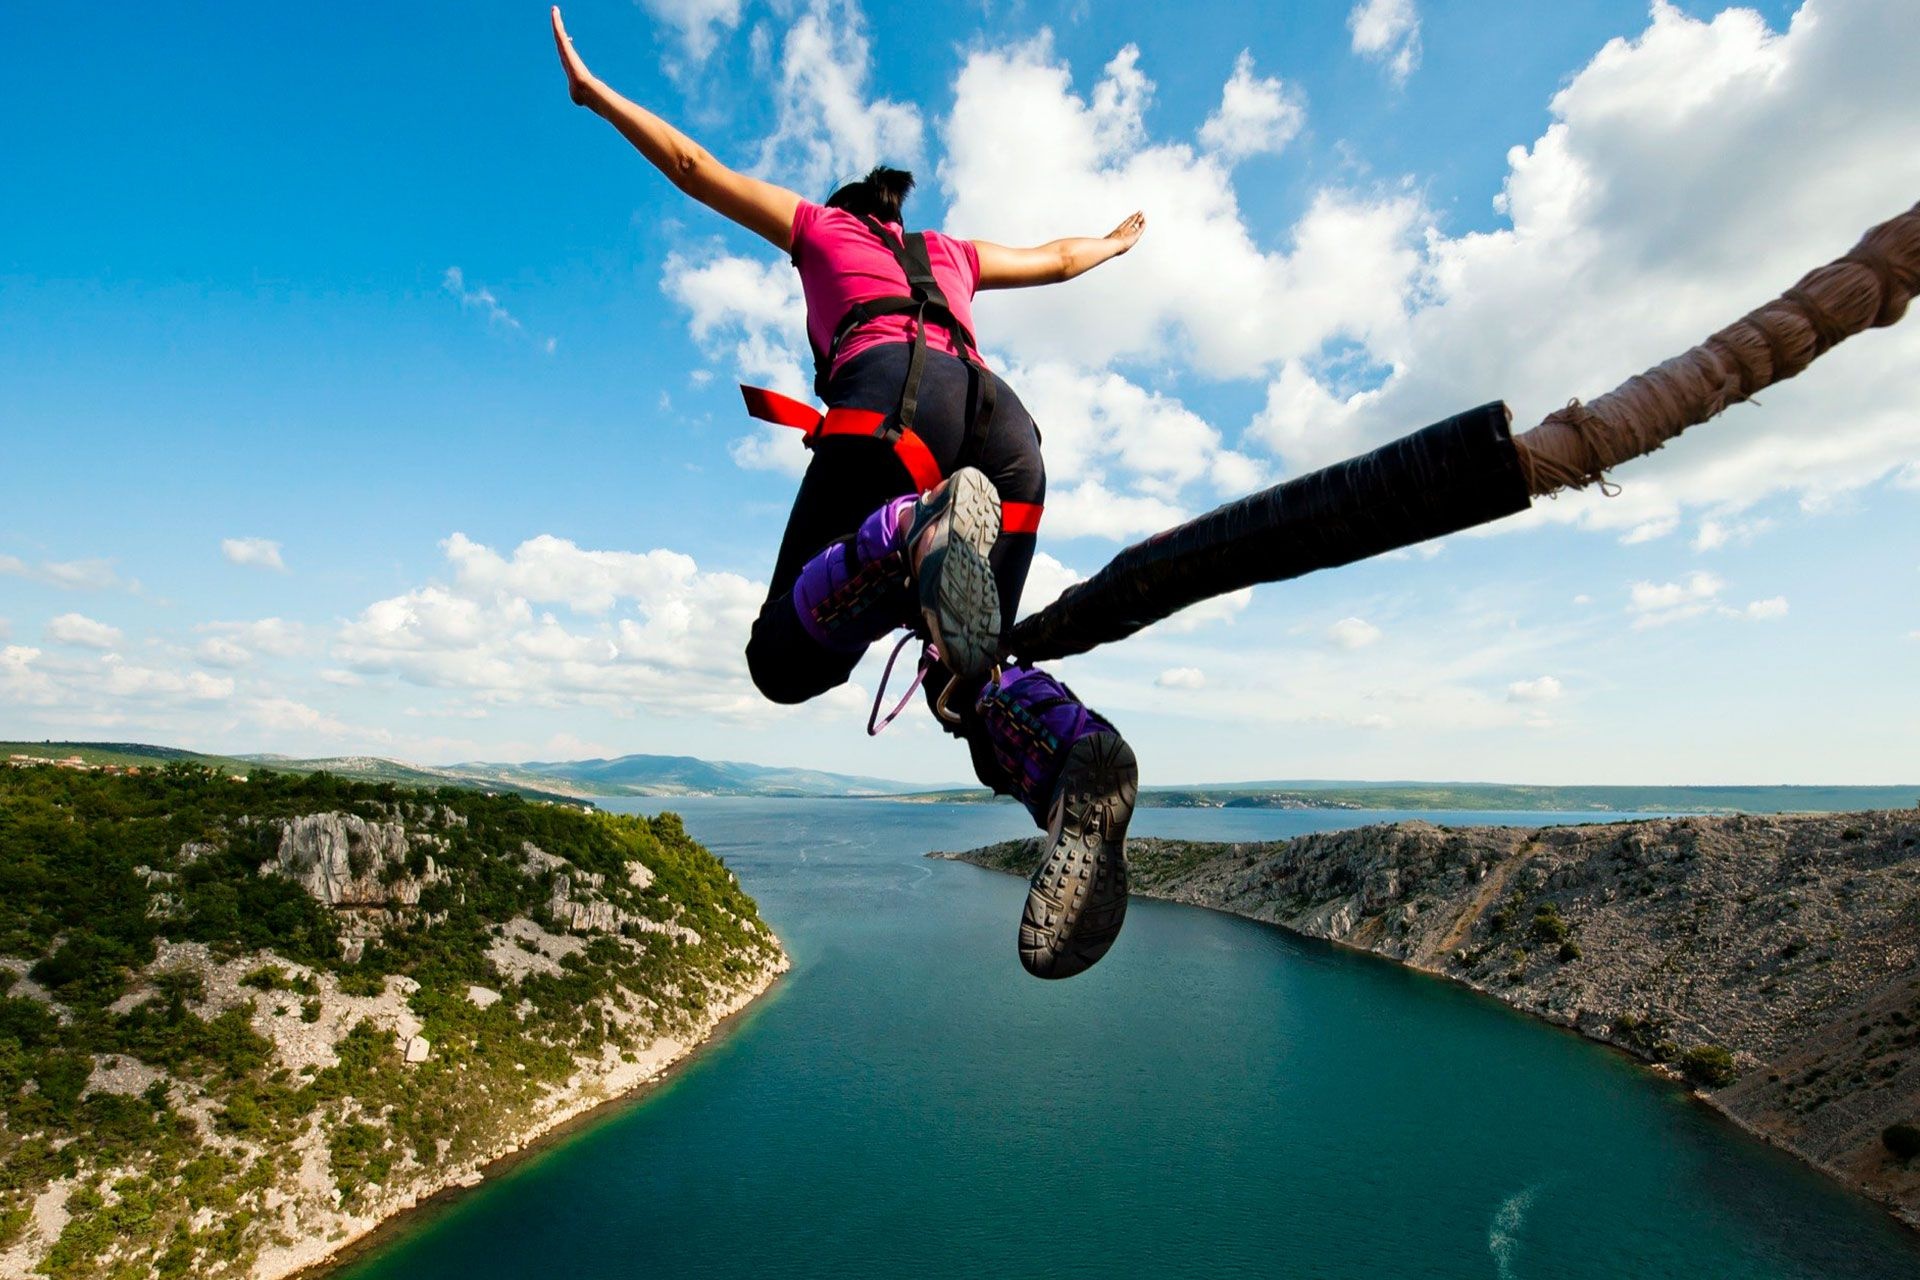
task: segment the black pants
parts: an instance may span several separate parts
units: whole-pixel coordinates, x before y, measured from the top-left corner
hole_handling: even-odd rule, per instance
[[[791,593],[803,565],[832,543],[847,537],[882,503],[915,490],[914,482],[887,442],[857,437],[828,437],[818,441],[788,520],[765,602],[745,650],[753,683],[772,701],[791,704],[806,701],[846,682],[861,656],[824,649],[801,628]],[[1003,503],[1044,503],[1045,476],[1036,426],[1011,388],[994,373],[994,413],[974,457],[962,457],[981,394],[982,372],[951,356],[929,350],[925,356],[915,428],[946,475],[963,465],[976,466],[996,485]],[[854,357],[836,374],[828,390],[828,405],[896,413],[911,348],[904,342],[875,347]],[[990,555],[1001,599],[1003,624],[1011,627],[1035,550],[1034,534],[1003,534]],[[967,739],[981,781],[1002,790],[983,731],[971,713],[976,688],[954,690],[947,709],[962,714],[961,726],[942,726]],[[930,704],[948,684],[951,674],[936,666],[928,675],[926,688]]]

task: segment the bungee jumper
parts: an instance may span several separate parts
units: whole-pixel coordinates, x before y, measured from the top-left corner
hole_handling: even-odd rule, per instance
[[[574,99],[610,121],[684,191],[787,251],[800,271],[823,411],[773,392],[743,388],[752,415],[803,430],[812,455],[747,652],[754,683],[774,701],[801,702],[844,682],[869,645],[902,625],[926,642],[919,673],[940,722],[967,742],[981,781],[1021,800],[1049,835],[1023,911],[1018,944],[1025,967],[1040,977],[1071,977],[1101,958],[1119,932],[1126,904],[1124,841],[1138,783],[1133,753],[1116,729],[1032,663],[1089,652],[1217,595],[1357,561],[1526,511],[1534,498],[1608,482],[1607,472],[1801,371],[1848,336],[1897,322],[1920,287],[1920,204],[1869,230],[1854,248],[1696,346],[1589,402],[1573,400],[1521,435],[1498,400],[1446,419],[1368,453],[1253,494],[1122,550],[1102,569],[1011,629],[1043,508],[1045,480],[1036,429],[1011,389],[984,365],[973,337],[969,302],[975,290],[1062,282],[1127,251],[1145,228],[1137,212],[1104,238],[1063,240],[1025,250],[904,230],[899,210],[912,176],[881,167],[816,206],[781,188],[728,170],[676,129],[593,80],[574,52],[555,9],[553,27]]]
[[[1130,250],[1146,228],[1136,212],[1104,237],[1075,237],[1023,249],[905,229],[901,206],[914,181],[906,171],[880,166],[816,204],[780,186],[730,169],[678,129],[592,76],[553,8],[552,30],[572,100],[607,120],[682,191],[786,252],[800,274],[821,410],[768,390],[742,387],[750,414],[802,430],[811,455],[779,547],[768,593],[745,650],[755,687],[776,703],[798,704],[844,684],[870,645],[903,626],[923,646],[916,678],[943,729],[965,741],[981,782],[1020,801],[1046,835],[1045,852],[1031,880],[1017,935],[1020,960],[1038,978],[1065,978],[1083,971],[1107,953],[1122,925],[1128,896],[1124,843],[1137,791],[1136,757],[1119,731],[1044,670],[1005,659],[1005,625],[1016,616],[1044,507],[1046,480],[1038,430],[1014,390],[986,365],[975,342],[970,303],[977,290],[1036,286],[1069,280]],[[906,702],[877,722],[884,677],[868,732],[885,728]]]

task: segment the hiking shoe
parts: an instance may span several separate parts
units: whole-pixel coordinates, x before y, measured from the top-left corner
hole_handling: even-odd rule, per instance
[[[1124,840],[1137,795],[1137,764],[1131,748],[1114,727],[1084,706],[1065,685],[1036,669],[1014,669],[988,684],[976,705],[1006,784],[1046,831],[1042,857],[1032,875],[1018,933],[1018,949],[1023,966],[1037,977],[1055,979],[1074,976],[1097,962],[1113,944],[1123,924],[1129,890]]]
[[[920,613],[930,639],[948,670],[966,680],[986,673],[998,656],[1003,622],[999,591],[988,556],[1001,533],[1001,502],[996,488],[980,470],[961,468],[916,503],[904,537]]]

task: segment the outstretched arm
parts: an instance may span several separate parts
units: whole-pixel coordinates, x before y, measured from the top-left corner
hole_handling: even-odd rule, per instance
[[[551,13],[552,30],[573,101],[605,119],[685,193],[787,252],[791,249],[791,226],[800,198],[795,192],[729,169],[688,136],[653,113],[627,99],[591,75],[566,32],[558,6]]]
[[[979,289],[1017,288],[1067,281],[1131,249],[1145,229],[1144,215],[1136,211],[1104,238],[1081,237],[1061,239],[1030,248],[1012,248],[983,241],[973,241],[979,256],[980,270]]]

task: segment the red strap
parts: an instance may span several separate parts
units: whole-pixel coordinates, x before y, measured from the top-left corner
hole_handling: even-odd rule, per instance
[[[1042,504],[1007,502],[1002,504],[1002,532],[1006,534],[1036,534],[1039,527],[1044,509]]]
[[[758,419],[803,430],[810,441],[820,436],[859,436],[882,437],[888,415],[882,412],[846,407],[830,407],[824,415],[805,403],[770,390],[742,385],[741,389],[748,413]],[[936,486],[944,479],[936,460],[922,439],[911,430],[901,430],[892,442],[893,449],[918,489],[923,491]]]
[[[796,428],[811,433],[819,429],[823,421],[820,412],[804,402],[767,389],[740,385],[749,416],[780,425]]]
[[[887,415],[881,412],[844,407],[835,407],[827,410],[815,434],[833,436],[879,436]]]
[[[939,485],[944,477],[933,455],[922,439],[911,430],[903,430],[894,443],[896,455],[909,473],[918,489],[923,492]]]

